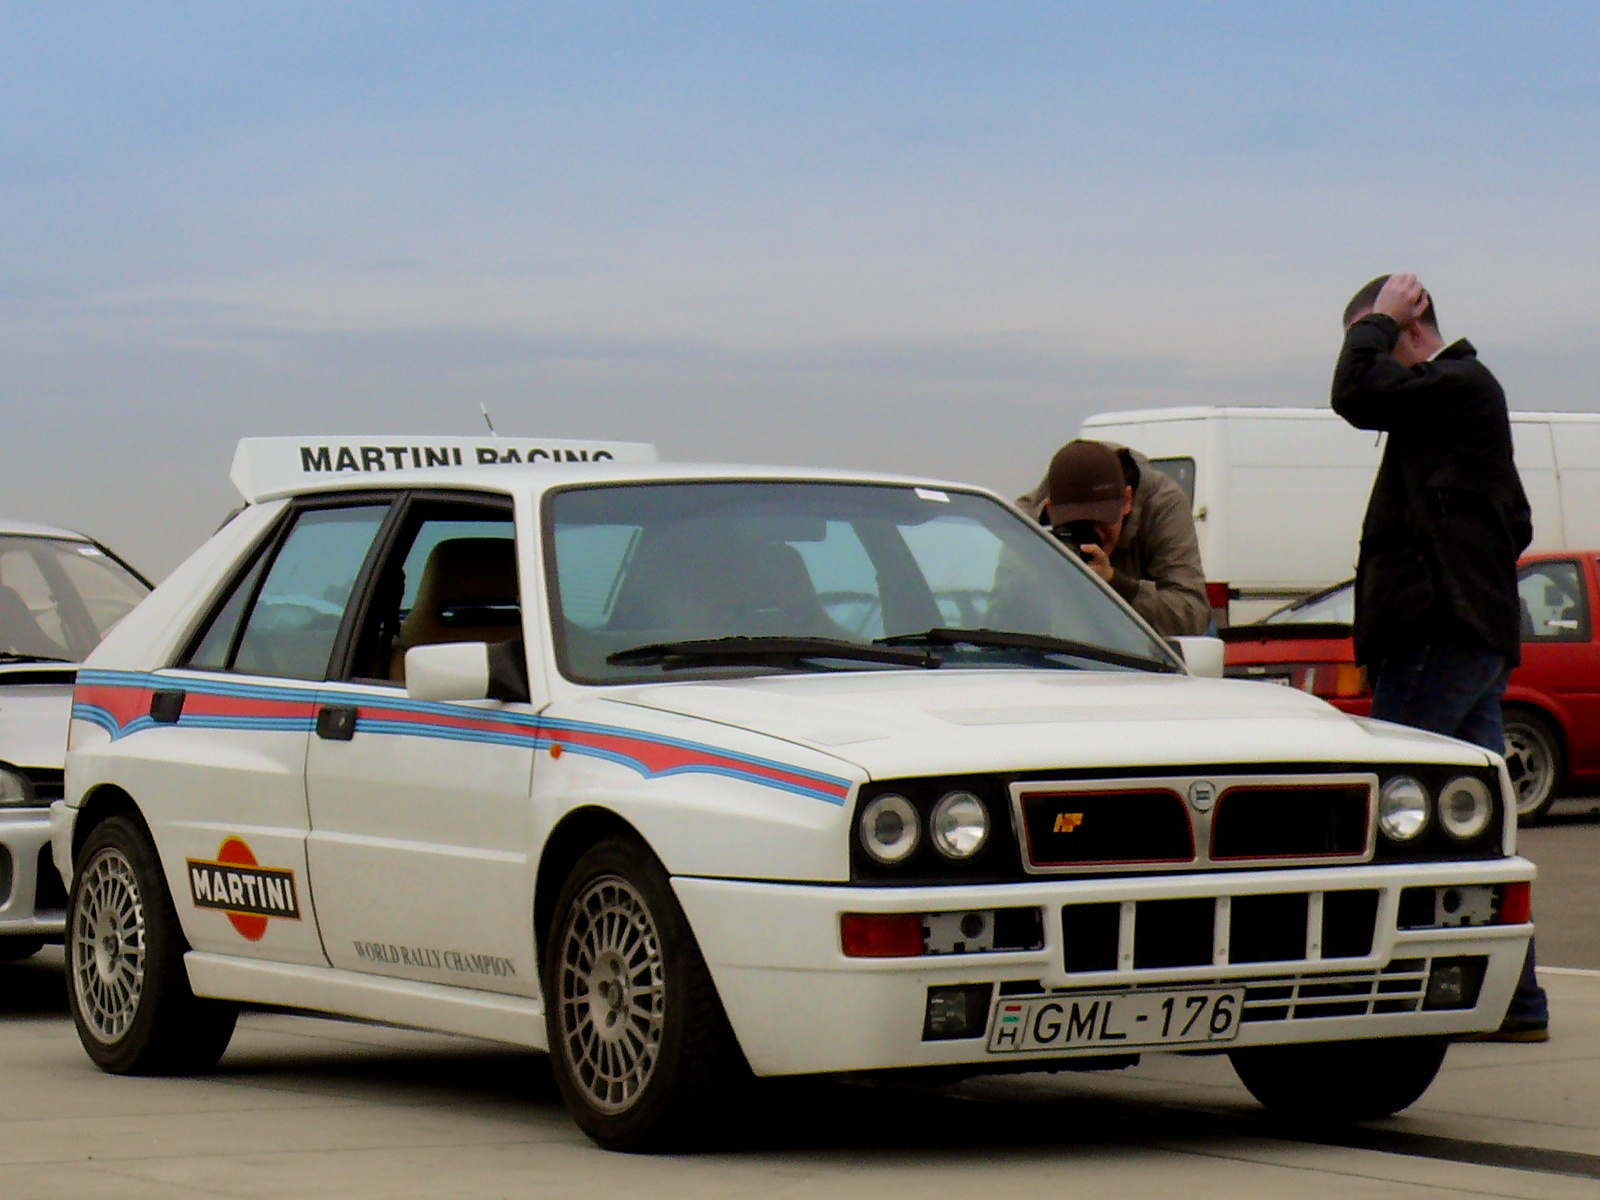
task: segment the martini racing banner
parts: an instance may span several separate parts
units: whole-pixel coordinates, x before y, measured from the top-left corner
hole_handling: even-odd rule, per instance
[[[650,462],[658,460],[654,445],[639,443],[512,437],[421,437],[414,435],[368,435],[360,436],[240,439],[229,477],[248,502],[322,478],[345,478],[354,475],[370,476],[400,471],[414,472],[520,464],[547,465],[575,463]]]

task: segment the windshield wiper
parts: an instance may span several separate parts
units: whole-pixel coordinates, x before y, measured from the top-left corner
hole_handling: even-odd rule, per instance
[[[0,652],[0,663],[60,663],[71,664],[76,660],[53,656],[4,652]]]
[[[988,629],[961,629],[945,627],[934,627],[919,633],[904,634],[876,639],[874,644],[888,646],[948,646],[963,644],[984,647],[1021,649],[1050,654],[1063,654],[1118,666],[1162,673],[1179,673],[1179,668],[1172,662],[1063,638],[1036,634]]]
[[[734,665],[763,665],[788,666],[800,660],[835,658],[932,669],[943,665],[940,657],[927,651],[905,650],[826,637],[733,636],[721,638],[652,643],[609,654],[606,660],[611,665],[660,665],[667,669],[682,668],[714,661]]]

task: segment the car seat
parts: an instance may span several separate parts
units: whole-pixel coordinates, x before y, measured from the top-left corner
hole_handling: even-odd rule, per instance
[[[390,679],[403,683],[405,652],[414,646],[460,642],[500,642],[515,639],[520,633],[520,613],[515,544],[510,538],[458,538],[439,542],[429,554],[419,582],[414,604],[401,623],[391,652]]]
[[[19,593],[10,586],[0,584],[0,652],[58,658],[65,656],[68,652],[44,631]]]

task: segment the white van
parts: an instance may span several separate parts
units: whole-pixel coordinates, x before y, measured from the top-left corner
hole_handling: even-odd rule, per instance
[[[1241,623],[1354,574],[1361,522],[1381,453],[1380,435],[1354,430],[1328,408],[1186,407],[1100,414],[1085,420],[1080,436],[1131,445],[1181,484],[1191,497],[1207,579],[1231,587],[1230,620]],[[1515,458],[1533,511],[1533,549],[1600,549],[1600,413],[1512,413]]]

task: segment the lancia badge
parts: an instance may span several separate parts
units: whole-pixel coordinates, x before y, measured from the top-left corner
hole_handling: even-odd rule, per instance
[[[1195,811],[1203,813],[1209,811],[1215,802],[1217,794],[1214,784],[1206,780],[1195,780],[1188,789],[1188,798]]]

